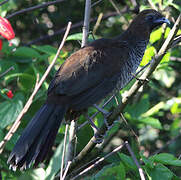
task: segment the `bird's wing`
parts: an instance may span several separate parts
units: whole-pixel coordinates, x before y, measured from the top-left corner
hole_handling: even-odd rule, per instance
[[[89,88],[93,88],[100,85],[104,79],[110,79],[116,74],[120,71],[121,66],[124,61],[128,59],[128,48],[125,44],[125,42],[116,42],[110,39],[100,39],[102,40],[97,40],[88,46],[81,49],[76,52],[70,56],[60,68],[57,72],[55,78],[51,82],[48,91],[49,94],[52,90],[57,94],[71,96],[81,93],[88,90]]]

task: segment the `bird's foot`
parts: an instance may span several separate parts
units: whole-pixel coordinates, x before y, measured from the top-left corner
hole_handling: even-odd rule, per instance
[[[94,135],[95,139],[94,143],[99,144],[101,144],[102,143],[104,139],[104,135],[99,134],[96,132],[94,132]]]
[[[103,140],[104,136],[100,135],[98,135],[97,131],[98,133],[99,129],[95,124],[93,120],[93,119],[88,116],[87,112],[86,111],[85,115],[92,128],[94,132],[94,135],[95,139],[94,143],[99,144],[103,142]]]
[[[95,139],[94,143],[99,144],[101,144],[103,142],[104,136],[105,135],[102,135],[98,134],[99,129],[95,124],[91,118],[87,115],[87,118],[89,122],[90,123],[92,128],[94,132],[94,135]]]
[[[107,118],[111,113],[110,112],[105,116],[104,117],[104,122],[108,131],[113,127],[114,123],[110,125],[107,120]]]

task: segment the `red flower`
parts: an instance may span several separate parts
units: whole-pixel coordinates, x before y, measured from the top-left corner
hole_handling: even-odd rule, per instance
[[[11,90],[10,90],[5,94],[9,97],[8,98],[12,99],[14,95],[13,94]]]
[[[13,39],[15,36],[15,34],[12,27],[10,23],[7,19],[0,16],[0,35],[7,39],[8,40]]]

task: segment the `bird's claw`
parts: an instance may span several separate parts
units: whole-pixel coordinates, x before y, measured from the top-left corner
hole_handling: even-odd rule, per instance
[[[147,79],[141,79],[137,78],[138,81],[142,84],[146,83],[144,82],[148,82],[150,81],[146,78]]]
[[[94,143],[99,144],[101,144],[102,143],[104,139],[104,135],[96,133],[94,133],[94,137],[95,137]]]

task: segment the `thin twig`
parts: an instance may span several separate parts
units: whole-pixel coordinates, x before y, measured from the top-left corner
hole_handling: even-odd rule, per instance
[[[17,15],[27,12],[33,11],[37,9],[44,8],[48,6],[53,5],[64,1],[66,0],[54,0],[56,1],[45,2],[47,3],[43,2],[43,3],[29,8],[23,9],[19,11],[13,13],[6,17],[8,19],[9,19]]]
[[[96,158],[90,161],[79,168],[74,171],[70,174],[69,173],[68,178],[72,176],[76,175],[81,172],[81,171],[85,169],[89,166],[93,164],[100,159],[100,157],[96,157]]]
[[[171,45],[171,48],[173,48],[181,42],[181,35],[180,35],[175,38],[174,39]]]
[[[9,1],[10,0],[4,0],[4,1],[0,3],[0,7],[1,6]]]
[[[130,154],[138,169],[140,176],[141,180],[145,180],[144,172],[139,163],[137,159],[136,158],[136,157],[133,152],[128,142],[126,140],[125,144]]]
[[[74,157],[75,153],[73,153],[77,150],[75,150],[76,146],[76,140],[75,142],[76,137],[77,123],[73,120],[71,123],[71,127],[69,133],[70,133],[69,140],[67,156],[67,161],[69,162],[70,160],[71,162]],[[86,0],[85,8],[84,19],[83,34],[81,47],[85,46],[87,43],[89,32],[90,13],[91,11],[91,0]],[[61,175],[60,177],[62,177]]]
[[[39,77],[39,73],[35,76],[37,76],[35,86],[36,88],[38,86],[40,75]]]
[[[74,120],[72,120],[70,125],[69,132],[69,140],[67,152],[66,157],[66,161],[65,165],[66,164],[70,161],[73,161],[71,160],[75,157],[76,151],[76,142],[77,144],[76,140],[76,136],[77,122]]]
[[[123,120],[127,126],[136,138],[136,139],[139,144],[139,137],[138,136],[131,127],[128,123],[126,119],[122,113],[120,113],[120,115]]]
[[[119,9],[113,0],[109,0],[109,1],[112,5],[118,14],[122,14],[121,13]]]
[[[100,13],[98,17],[95,25],[94,26],[92,34],[93,33],[94,36],[101,22],[103,15],[103,13]]]
[[[87,168],[83,171],[78,174],[79,175],[74,176],[71,180],[74,180],[83,175],[89,171],[93,168],[94,168],[99,164],[109,157],[115,153],[119,151],[124,147],[125,143],[119,146],[109,153],[103,157],[101,158],[92,165]]]
[[[1,74],[0,73],[0,78],[1,78],[6,75],[9,71],[14,70],[14,67],[12,65],[11,67],[6,70],[6,71]]]
[[[26,113],[30,106],[33,101],[33,99],[36,94],[46,78],[53,66],[57,59],[64,44],[69,33],[70,29],[72,23],[70,22],[69,21],[67,28],[67,29],[60,45],[54,58],[52,62],[49,66],[44,74],[41,79],[37,86],[36,86],[34,90],[24,107],[18,116],[16,120],[9,131],[6,135],[4,139],[1,141],[0,146],[0,153],[2,153],[4,147],[7,142],[8,141],[10,140],[12,136],[15,132],[19,126],[21,122],[21,120],[24,114]]]
[[[92,8],[102,1],[103,0],[99,0],[97,1],[91,5]]]
[[[71,161],[68,161],[64,174],[61,180],[64,180],[66,176],[71,163]]]
[[[66,145],[68,133],[69,124],[66,124],[66,126],[64,138],[63,150],[62,155],[61,163],[60,176],[60,180],[64,179],[63,178],[63,171],[65,159],[66,147]]]
[[[180,57],[176,57],[172,56],[168,59],[170,59],[170,61],[176,61],[181,62],[181,58]]]

